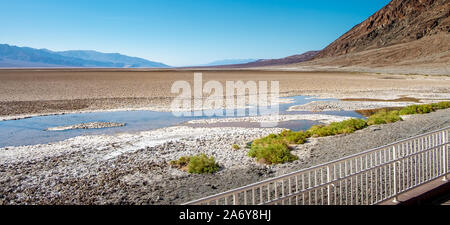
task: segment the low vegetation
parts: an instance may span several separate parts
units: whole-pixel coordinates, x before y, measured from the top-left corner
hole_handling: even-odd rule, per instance
[[[442,102],[429,104],[419,105],[413,105],[405,107],[399,111],[400,115],[422,114],[424,114],[436,111],[437,110],[450,108],[450,102],[446,101],[448,102]]]
[[[283,130],[283,132],[281,132],[280,136],[283,140],[289,144],[304,144],[306,141],[310,136],[307,132],[301,131],[296,132],[289,130]]]
[[[169,164],[174,167],[190,173],[198,174],[211,173],[217,172],[219,170],[219,166],[215,161],[214,157],[209,157],[204,154],[199,154],[201,155],[191,156],[186,156],[179,158],[181,159],[171,161]]]
[[[394,111],[381,110],[368,118],[367,120],[367,124],[368,126],[382,124],[395,123],[393,122],[401,121],[402,119],[400,116],[399,111],[394,110]]]
[[[433,110],[437,110],[450,108],[450,102],[448,101],[446,102],[432,103]]]
[[[214,157],[208,157],[204,154],[201,154],[196,156],[192,156],[188,165],[188,172],[191,173],[201,174],[204,173],[213,173],[218,171],[219,170],[219,166],[215,161]]]
[[[168,163],[173,167],[187,171],[187,167],[189,163],[190,159],[190,157],[188,156],[185,156],[181,157],[177,160],[173,160]]]
[[[232,148],[235,150],[238,150],[242,148],[237,144],[233,144]]]
[[[401,115],[420,114],[429,113],[437,110],[450,108],[450,102],[442,102],[423,105],[413,105],[396,110],[390,110],[384,109],[377,112],[368,117],[367,120],[361,119],[352,119],[339,122],[335,122],[328,125],[320,125],[312,126],[308,131],[298,131],[284,130],[279,134],[271,134],[265,137],[253,141],[250,147],[249,156],[255,158],[259,162],[269,164],[278,164],[295,161],[299,158],[290,152],[290,145],[303,144],[311,137],[323,137],[344,134],[348,134],[365,128],[372,125],[393,123],[402,120]]]
[[[321,137],[337,135],[342,134],[348,134],[364,128],[368,126],[365,120],[361,119],[349,119],[351,120],[347,120],[340,122],[335,122],[328,125],[320,125],[311,127],[307,132],[309,132],[311,137]]]
[[[251,148],[249,152],[249,156],[257,159],[257,161],[262,163],[269,164],[277,164],[294,161],[299,158],[291,153],[288,145],[283,141],[273,139],[273,142],[267,141],[270,139],[266,139],[266,141],[262,142],[257,142],[253,143]]]
[[[432,106],[430,105],[412,105],[407,107],[406,107],[400,110],[400,115],[404,115],[419,114],[424,114],[429,113],[434,111]]]

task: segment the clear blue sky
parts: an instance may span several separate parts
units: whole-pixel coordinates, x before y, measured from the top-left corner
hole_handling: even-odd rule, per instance
[[[74,0],[0,0],[0,43],[54,50],[96,50],[104,52],[117,52],[128,55],[140,57],[176,66],[199,64],[221,59],[270,58],[277,58],[323,48],[355,25],[361,22],[388,3],[388,0],[226,0]]]

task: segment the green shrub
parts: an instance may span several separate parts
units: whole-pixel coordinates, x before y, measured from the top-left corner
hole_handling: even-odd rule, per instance
[[[404,115],[419,114],[424,114],[429,113],[435,111],[433,108],[434,107],[430,104],[426,105],[413,105],[405,107],[404,108],[400,110],[400,115]]]
[[[170,165],[177,168],[181,169],[188,166],[190,159],[190,157],[188,156],[185,156],[181,157],[177,160],[173,160],[169,162]]]
[[[253,144],[249,152],[249,156],[255,158],[260,162],[262,161],[268,164],[278,164],[295,161],[298,157],[290,153],[290,150],[287,144],[281,141],[275,141],[275,143],[265,143],[261,145],[257,144]]]
[[[283,139],[281,135],[271,134],[267,136],[266,137],[254,140],[251,147],[252,148],[255,146],[260,146],[264,147],[273,144],[286,144],[285,140]]]
[[[404,108],[400,110],[400,115],[405,115],[420,114],[424,114],[436,111],[437,110],[450,108],[450,102],[446,101],[448,102],[442,102],[429,104],[417,105],[413,105],[405,107]]]
[[[317,137],[322,137],[335,135],[352,133],[356,131],[364,128],[368,126],[365,120],[361,119],[350,119],[340,122],[334,122],[328,125],[317,125],[310,128],[307,132],[308,132],[310,136]]]
[[[297,132],[289,130],[283,130],[280,134],[281,138],[285,140],[288,144],[304,144],[309,137],[310,137],[308,133],[304,131],[299,131]]]
[[[435,103],[431,104],[431,105],[433,109],[433,110],[437,110],[450,108],[450,102],[438,102],[440,103]]]
[[[389,112],[385,110],[383,110],[376,113],[368,118],[367,123],[370,127],[371,125],[384,124],[393,123],[399,121],[401,121],[402,120],[400,116],[399,117],[399,112],[394,110]]]
[[[210,157],[208,158],[205,154],[201,154],[196,156],[191,156],[189,161],[188,168],[188,172],[191,173],[201,174],[206,173],[213,173],[219,170],[219,166],[215,161],[214,157]]]
[[[259,139],[253,141],[249,152],[249,156],[257,159],[257,161],[269,164],[277,164],[295,161],[298,157],[290,153],[290,150],[288,144],[303,144],[309,136],[306,132],[302,131],[296,132],[289,130],[284,130],[279,134],[271,134],[263,138]]]
[[[312,135],[310,136],[317,137],[323,137],[332,135],[332,133],[331,129],[328,129],[328,127],[324,125],[314,125],[307,131]]]
[[[233,144],[232,148],[235,150],[239,150],[241,147],[237,144]]]
[[[199,174],[204,173],[212,173],[216,172],[219,168],[218,164],[216,163],[215,162],[214,157],[212,157],[208,158],[205,154],[200,154],[202,155],[194,156],[185,156],[181,157],[177,160],[173,160],[169,162],[170,165],[174,167],[190,173],[195,173]]]

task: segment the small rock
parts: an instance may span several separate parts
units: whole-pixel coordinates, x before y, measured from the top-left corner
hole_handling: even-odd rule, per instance
[[[373,131],[378,131],[382,129],[379,127],[370,127],[370,130]]]

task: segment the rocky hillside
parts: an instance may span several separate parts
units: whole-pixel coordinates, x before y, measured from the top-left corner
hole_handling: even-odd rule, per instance
[[[324,50],[317,54],[316,59],[337,56],[390,46],[403,43],[419,40],[426,37],[450,32],[450,21],[449,17],[450,11],[450,0],[392,0],[389,4],[360,24],[356,26],[327,47]]]

